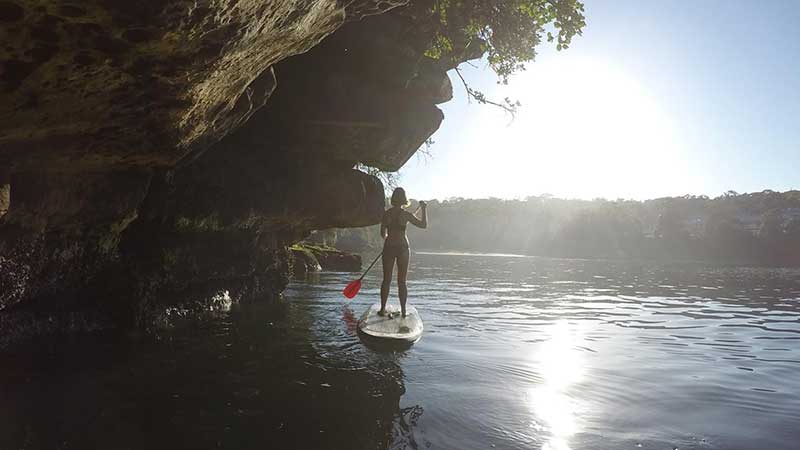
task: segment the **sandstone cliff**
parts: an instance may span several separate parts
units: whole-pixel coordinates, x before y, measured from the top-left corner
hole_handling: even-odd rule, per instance
[[[216,294],[225,290],[239,302],[270,297],[284,289],[291,269],[287,246],[316,229],[376,224],[385,204],[380,180],[354,169],[358,162],[390,171],[399,169],[441,124],[443,116],[436,104],[449,100],[453,92],[445,68],[423,55],[430,38],[419,26],[406,0],[250,0],[129,2],[116,0],[79,2],[44,0],[32,2],[0,1],[0,269],[0,334],[3,342],[40,333],[122,326],[148,327],[169,311],[205,308]]]

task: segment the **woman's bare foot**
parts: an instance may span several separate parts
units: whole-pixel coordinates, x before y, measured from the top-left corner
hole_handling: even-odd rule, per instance
[[[386,316],[387,313],[386,313],[385,309],[380,309],[382,310],[379,310],[377,314],[380,316]]]

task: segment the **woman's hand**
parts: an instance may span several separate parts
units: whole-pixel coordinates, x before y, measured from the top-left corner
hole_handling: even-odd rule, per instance
[[[419,201],[419,204],[420,208],[425,209],[427,207],[427,203],[424,201]]]

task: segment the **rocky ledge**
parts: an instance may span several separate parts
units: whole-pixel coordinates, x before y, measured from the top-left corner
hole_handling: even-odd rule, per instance
[[[0,2],[0,183],[0,334],[4,343],[38,334],[112,327],[149,328],[168,310],[204,308],[222,291],[238,302],[272,298],[286,287],[290,271],[290,246],[313,230],[376,224],[384,208],[384,189],[379,179],[355,169],[360,163],[390,171],[399,169],[440,125],[443,115],[436,106],[453,95],[445,66],[423,55],[430,38],[414,19],[425,3],[406,5],[407,0],[270,0],[124,2],[4,1]]]
[[[328,271],[347,272],[359,272],[362,268],[362,259],[360,255],[353,254],[341,251],[331,247],[303,243],[294,245],[290,249],[292,255],[293,265],[293,275],[303,277],[309,273],[318,272],[324,270]]]

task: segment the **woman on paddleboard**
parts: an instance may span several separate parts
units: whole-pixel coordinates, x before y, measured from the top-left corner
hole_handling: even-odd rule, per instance
[[[420,219],[403,208],[409,205],[404,189],[399,187],[394,190],[391,199],[391,207],[385,211],[381,223],[381,235],[384,239],[384,246],[382,258],[383,274],[383,282],[381,288],[381,310],[377,313],[384,316],[389,293],[395,261],[397,262],[397,272],[398,292],[401,309],[402,317],[406,317],[407,286],[406,282],[410,256],[409,242],[406,235],[406,227],[409,222],[422,229],[427,228],[427,219],[426,204],[423,200],[419,202],[422,218]]]

